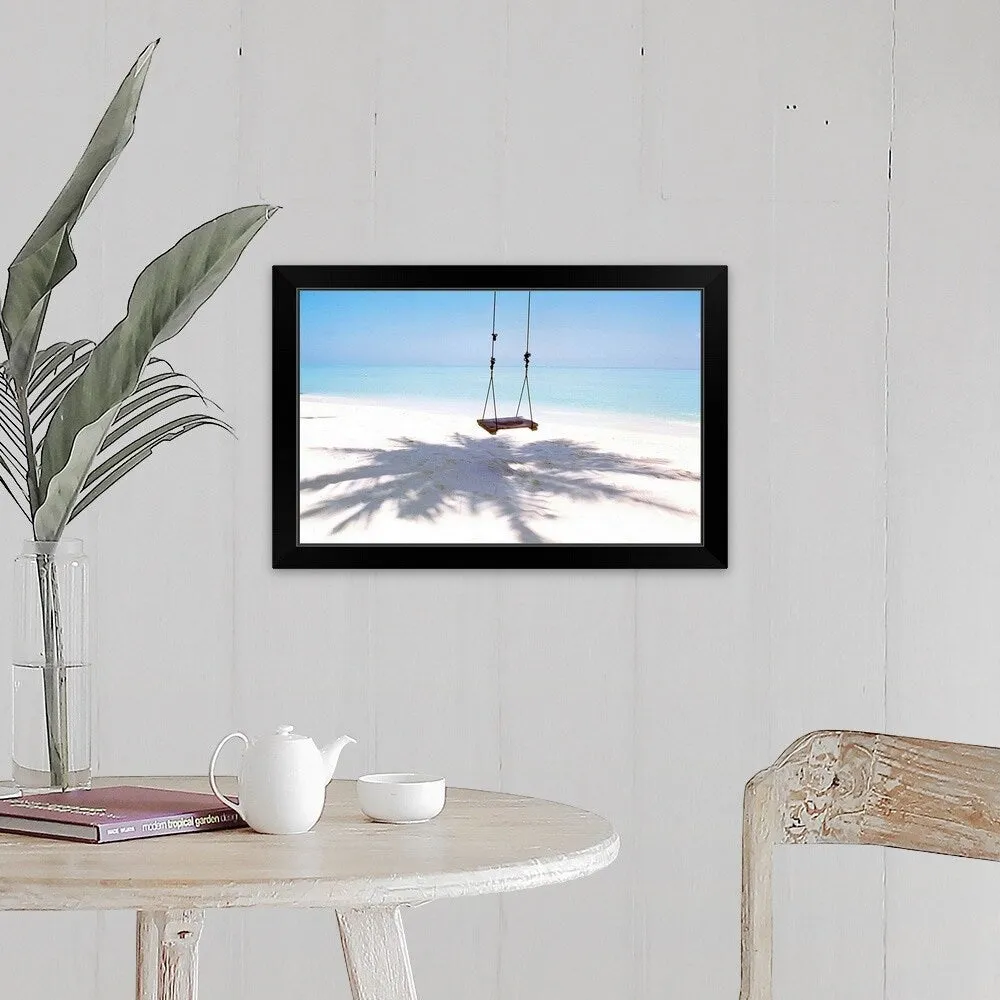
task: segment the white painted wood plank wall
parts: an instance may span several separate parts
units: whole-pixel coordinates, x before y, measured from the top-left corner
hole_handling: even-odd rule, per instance
[[[889,359],[889,511],[887,720],[892,729],[940,738],[1000,744],[997,710],[1000,617],[996,611],[1000,532],[996,501],[1000,493],[1000,330],[995,303],[996,276],[1000,268],[1000,189],[995,180],[1000,162],[1000,16],[995,5],[963,2],[948,10],[932,4],[899,4],[897,23]],[[955,996],[985,997],[996,992],[1000,979],[1000,958],[994,946],[1000,918],[995,902],[1000,891],[1000,867],[983,863],[953,864],[954,859],[917,858],[890,855],[887,871],[887,992],[894,997]]]
[[[0,259],[10,259],[59,188],[117,80],[148,39],[162,35],[132,144],[76,235],[81,267],[54,299],[48,336],[101,335],[119,318],[136,272],[187,228],[235,204],[266,199],[286,206],[169,355],[225,406],[241,433],[237,444],[207,432],[171,446],[101,500],[80,526],[97,573],[99,771],[199,772],[222,732],[292,720],[306,732],[355,734],[342,773],[410,766],[444,771],[452,781],[563,798],[609,814],[623,833],[622,856],[610,871],[582,883],[507,898],[436,904],[409,915],[412,959],[424,996],[484,998],[734,996],[737,984],[740,801],[743,781],[801,732],[818,725],[876,728],[997,744],[993,571],[997,561],[997,327],[988,302],[999,263],[997,169],[1000,156],[1000,19],[991,0],[863,0],[847,7],[818,0],[403,2],[124,0],[69,5],[0,3],[0,82],[5,98]],[[732,569],[724,573],[275,573],[269,569],[269,267],[273,262],[674,262],[721,261],[731,265]],[[777,996],[987,997],[997,981],[997,866],[832,849],[779,855]],[[315,912],[209,914],[203,938],[203,992],[246,997],[347,995],[333,918]],[[131,915],[3,915],[4,994],[35,1000],[72,986],[81,1000],[131,995]],[[0,552],[12,558],[24,529],[6,507],[0,515]],[[0,572],[0,608],[9,603],[10,573]],[[0,720],[9,714],[9,688],[0,684]],[[0,724],[0,760],[7,760],[9,732]]]

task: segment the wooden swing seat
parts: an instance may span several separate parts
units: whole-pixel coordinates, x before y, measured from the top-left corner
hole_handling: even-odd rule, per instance
[[[476,420],[478,425],[492,435],[502,430],[527,429],[537,432],[538,424],[527,417],[515,416],[514,417],[492,418],[484,418]]]

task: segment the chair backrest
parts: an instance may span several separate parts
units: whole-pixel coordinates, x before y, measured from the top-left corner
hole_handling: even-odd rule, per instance
[[[817,731],[802,737],[747,783],[744,799],[743,850],[741,1000],[772,1000],[772,853],[774,845],[829,843],[873,845],[1000,861],[1000,749],[881,734],[843,731]]]

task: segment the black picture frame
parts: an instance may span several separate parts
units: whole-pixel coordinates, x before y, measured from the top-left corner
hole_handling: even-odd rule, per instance
[[[417,567],[466,568],[724,568],[728,566],[728,409],[727,404],[728,274],[726,265],[600,265],[596,266],[520,265],[276,265],[272,267],[273,350],[272,519],[273,535],[272,562],[273,568],[394,568]],[[626,289],[699,290],[702,294],[701,369],[701,544],[520,543],[488,544],[299,544],[299,291],[306,289],[460,289],[501,290]]]

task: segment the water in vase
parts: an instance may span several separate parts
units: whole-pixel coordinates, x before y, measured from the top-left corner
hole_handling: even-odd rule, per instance
[[[60,690],[56,668],[45,668],[41,663],[14,663],[12,670],[12,735],[13,779],[22,791],[51,790],[52,784],[45,725],[39,724],[47,717],[45,674],[48,669],[55,679],[49,689],[59,693],[58,699],[53,697],[49,712],[58,712],[65,708],[69,758],[68,787],[88,787],[91,776],[90,664],[69,664],[62,668],[64,680]]]

